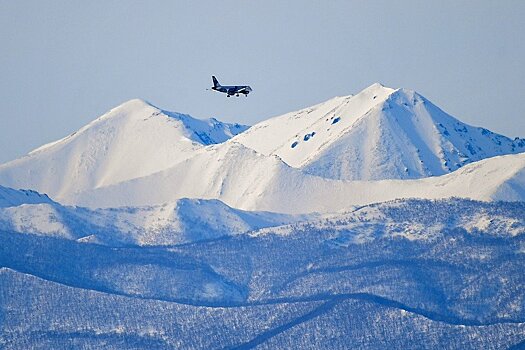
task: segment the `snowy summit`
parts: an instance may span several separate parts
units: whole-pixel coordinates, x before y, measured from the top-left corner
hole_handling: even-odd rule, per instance
[[[507,158],[508,167],[502,167],[500,173],[509,175],[485,177],[483,168],[497,161],[495,156],[516,154],[525,150],[525,142],[521,139],[513,140],[485,129],[464,124],[440,109],[413,90],[387,88],[380,84],[374,84],[355,95],[335,98],[315,106],[269,119],[251,127],[220,122],[215,119],[199,120],[187,115],[165,111],[140,100],[132,100],[110,111],[66,138],[41,147],[22,158],[0,166],[0,184],[14,188],[30,188],[49,195],[60,203],[98,207],[160,205],[184,198],[218,199],[233,207],[248,210],[265,210],[291,213],[326,212],[374,202],[399,198],[443,198],[458,196],[483,200],[525,198],[521,182],[511,187],[505,185],[523,171],[521,156]],[[486,187],[473,189],[452,184],[485,181]],[[459,173],[458,168],[487,159],[467,173]],[[395,181],[418,178],[419,182]],[[293,205],[287,202],[293,197]]]
[[[302,169],[308,173],[332,179],[351,180],[409,179],[447,174],[466,164],[494,156],[525,151],[525,141],[516,142],[485,129],[465,124],[444,112],[418,93],[404,89],[392,89],[376,83],[354,96],[338,97],[312,107],[273,118],[251,127],[248,131],[237,136],[234,140],[264,154],[276,154],[291,166]]]
[[[525,274],[525,142],[460,122],[414,91],[373,85],[354,95],[335,98],[311,107],[275,117],[250,127],[165,111],[141,100],[131,100],[115,108],[69,136],[36,149],[22,158],[0,166],[0,347],[9,349],[50,348],[164,349],[283,348],[449,348],[453,349],[522,348],[525,341]]]

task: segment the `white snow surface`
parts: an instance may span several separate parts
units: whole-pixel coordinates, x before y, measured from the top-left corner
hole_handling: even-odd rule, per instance
[[[6,187],[0,185],[0,208],[12,207],[17,206],[24,204],[52,203],[55,203],[46,195],[44,195],[32,190],[17,190]]]
[[[60,140],[43,146],[31,152],[26,156],[0,166],[0,183],[13,188],[30,188],[57,198],[70,193],[109,185],[135,178],[148,175],[167,168],[192,156],[206,145],[223,142],[234,135],[247,129],[245,125],[221,123],[215,119],[201,120],[195,119],[187,115],[163,111],[142,100],[135,99],[118,106],[76,132]]]
[[[303,169],[309,173],[332,179],[355,180],[409,179],[440,175],[452,172],[466,164],[490,157],[525,151],[525,143],[521,140],[515,141],[482,128],[474,127],[463,123],[444,112],[418,93],[410,90],[388,88],[376,83],[354,96],[338,97],[318,105],[263,121],[235,137],[235,141],[266,155],[276,154],[293,167]]]
[[[243,233],[264,228],[278,226],[316,218],[319,216],[289,215],[266,212],[250,212],[234,209],[217,200],[183,199],[157,206],[135,207],[126,207],[92,210],[88,208],[65,206],[50,200],[38,202],[34,198],[39,198],[37,193],[32,193],[33,197],[26,197],[24,192],[0,187],[0,194],[9,191],[21,197],[18,204],[0,207],[0,230],[36,235],[57,237],[112,246],[132,245],[149,246],[172,245],[199,241]]]
[[[27,156],[0,166],[0,184],[14,188],[30,188],[49,195],[60,203],[95,208],[159,206],[184,198],[217,199],[234,208],[253,211],[267,211],[291,214],[336,212],[360,205],[402,198],[439,198],[460,197],[481,200],[525,200],[525,154],[519,152],[525,145],[522,139],[512,140],[484,129],[463,124],[447,114],[413,91],[387,88],[379,84],[375,84],[354,96],[338,97],[310,108],[265,121],[250,128],[222,123],[214,119],[197,120],[185,115],[163,111],[141,100],[132,100],[112,110],[72,135],[33,151]]]
[[[111,207],[127,205],[137,206],[144,205],[158,205],[173,199],[186,197],[193,198],[219,199],[230,206],[246,210],[260,210],[294,214],[317,212],[324,213],[335,212],[356,206],[402,198],[420,198],[433,199],[459,197],[485,201],[496,200],[525,201],[525,153],[495,157],[469,164],[454,172],[443,176],[409,180],[351,181],[331,180],[307,174],[290,167],[275,157],[266,157],[238,144],[229,143],[230,147],[220,147],[208,149],[200,155],[160,173],[110,186],[80,193],[66,199],[68,203],[75,203],[89,207]]]

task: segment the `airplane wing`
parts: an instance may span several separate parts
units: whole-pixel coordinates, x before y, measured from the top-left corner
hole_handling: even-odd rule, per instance
[[[248,86],[244,86],[237,90],[239,93],[248,92],[252,91],[250,87]]]

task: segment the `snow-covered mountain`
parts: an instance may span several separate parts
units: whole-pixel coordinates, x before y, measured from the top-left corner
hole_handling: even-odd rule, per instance
[[[6,187],[0,185],[0,208],[15,207],[24,204],[55,203],[46,195],[44,195],[32,190],[17,190]]]
[[[183,199],[157,206],[141,207],[125,207],[93,210],[86,208],[64,206],[51,200],[46,196],[33,191],[15,190],[0,186],[0,231],[4,231],[53,237],[57,237],[86,242],[115,246],[131,245],[148,246],[172,245],[199,241],[248,232],[259,229],[314,219],[316,216],[298,215],[294,216],[267,212],[249,212],[232,208],[217,200]]]
[[[329,146],[323,156],[303,168],[293,168],[280,158],[291,156],[267,149],[252,150],[255,146],[276,144],[269,133],[267,142],[263,144],[258,138],[264,130],[275,129],[277,138],[285,138],[276,132],[290,132],[293,128],[285,123],[309,118],[307,112],[291,117],[281,117],[268,121],[268,128],[258,125],[224,142],[210,145],[195,142],[198,138],[194,130],[204,130],[207,122],[165,113],[141,101],[131,101],[95,121],[71,137],[39,149],[19,160],[0,166],[0,183],[18,188],[32,188],[42,192],[48,191],[52,198],[64,204],[90,207],[157,206],[184,198],[217,199],[232,207],[244,210],[290,213],[331,212],[343,210],[350,207],[399,198],[446,198],[455,196],[480,200],[525,200],[525,153],[489,158],[462,166],[459,170],[443,175],[410,180],[344,181],[334,179],[328,174],[310,174],[313,166],[324,159],[334,159],[347,154]],[[343,113],[331,111],[342,105],[354,111],[360,107],[364,114],[345,129],[351,130],[376,117],[399,120],[391,125],[412,125],[413,139],[428,142],[432,140],[453,150],[453,145],[475,145],[483,150],[471,155],[478,157],[519,150],[522,140],[511,141],[505,137],[464,125],[442,112],[418,95],[374,85],[354,97],[339,99],[312,109],[311,115],[319,113],[327,117],[331,112],[342,116],[340,120],[331,126],[344,125]],[[415,159],[423,153],[408,148],[401,150],[391,145],[391,150],[382,150],[393,159],[387,169],[397,169],[396,157]],[[215,141],[223,141],[243,127],[228,126],[217,122],[221,137],[213,136]],[[402,117],[417,124],[401,123],[398,110],[406,107],[408,95],[419,114],[407,114]],[[337,137],[341,144],[351,144],[349,131]],[[362,169],[381,172],[379,167],[369,164]],[[409,135],[390,126],[384,130],[398,130],[390,135]],[[163,154],[164,161],[159,161],[151,154]],[[459,155],[457,151],[443,152],[442,155]],[[328,121],[316,117],[314,124]],[[378,106],[369,101],[384,100]],[[369,152],[381,154],[374,146]],[[355,147],[367,149],[367,143]],[[206,135],[214,136],[212,127]],[[152,140],[140,139],[149,134]],[[383,110],[386,105],[393,105],[391,109]],[[297,147],[285,149],[295,152]],[[286,125],[276,128],[282,121]],[[159,138],[150,135],[165,135]],[[436,158],[424,156],[426,160]]]
[[[525,140],[513,140],[485,129],[471,126],[463,123],[444,112],[418,93],[404,89],[391,89],[378,84],[374,84],[354,96],[338,97],[315,106],[266,120],[235,137],[235,141],[266,155],[276,154],[291,166],[325,178],[349,180],[411,179],[448,174],[466,164],[490,157],[525,151]]]
[[[523,203],[486,203],[455,199],[442,201],[412,200],[370,205],[326,220],[288,226],[250,234],[236,235],[172,247],[112,247],[60,238],[11,233],[0,230],[0,348],[5,349],[51,348],[56,349],[86,348],[123,349],[296,349],[521,349],[525,343],[525,273],[525,208]]]
[[[261,210],[285,213],[336,212],[357,205],[362,205],[401,198],[425,198],[432,199],[458,197],[480,200],[494,200],[525,201],[525,153],[495,157],[469,164],[455,172],[437,177],[409,180],[351,181],[331,180],[303,173],[299,170],[289,167],[278,159],[273,157],[266,157],[238,144],[231,144],[231,148],[221,147],[209,149],[198,157],[192,158],[165,171],[146,177],[76,194],[66,201],[89,207],[112,207],[128,205],[136,206],[161,204],[173,198],[195,198],[218,199],[233,207],[245,210]],[[171,186],[174,182],[181,186]]]
[[[0,166],[0,184],[14,188],[30,188],[49,195],[60,202],[93,206],[136,205],[157,205],[186,197],[224,200],[227,204],[250,210],[275,210],[275,206],[268,203],[279,201],[283,206],[282,195],[268,196],[269,192],[278,192],[284,189],[294,198],[294,207],[299,202],[309,202],[305,209],[323,209],[325,200],[315,193],[326,187],[342,189],[345,196],[355,197],[354,186],[312,178],[308,173],[325,179],[354,180],[409,179],[448,174],[469,163],[498,155],[514,153],[525,150],[525,140],[512,140],[484,129],[467,125],[446,114],[423,97],[413,91],[387,88],[375,83],[355,96],[339,97],[313,107],[267,120],[252,127],[222,123],[214,119],[198,120],[186,115],[163,111],[141,100],[132,100],[112,110],[70,136],[39,148],[27,156]],[[91,197],[92,192],[105,194],[103,199],[98,195]],[[312,206],[313,196],[318,204]]]
[[[163,111],[137,99],[127,102],[64,139],[39,148],[23,158],[0,166],[0,349],[52,348],[163,349],[385,348],[395,349],[448,348],[452,349],[521,348],[525,345],[525,274],[525,153],[512,154],[523,149],[523,140],[514,140],[460,123],[416,93],[374,85],[355,96],[339,98],[247,128]],[[49,193],[52,199],[33,190]]]
[[[105,186],[154,173],[179,163],[207,145],[223,142],[233,136],[247,129],[247,126],[219,122],[215,119],[199,120],[186,115],[164,111],[141,100],[135,99],[118,106],[76,132],[60,140],[43,146],[33,151],[26,156],[0,166],[0,184],[15,188],[30,188],[57,198],[69,193]]]

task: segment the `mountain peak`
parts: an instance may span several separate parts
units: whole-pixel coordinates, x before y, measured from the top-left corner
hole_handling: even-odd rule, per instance
[[[362,98],[368,100],[374,100],[370,103],[378,103],[387,98],[393,93],[399,90],[393,88],[387,87],[380,83],[374,83],[355,95],[355,97]]]
[[[233,136],[247,129],[245,125],[223,123],[216,120],[200,120],[185,114],[164,111],[141,99],[133,99],[123,103],[66,137],[38,148],[30,153],[28,157],[21,158],[0,166],[0,182],[13,188],[28,187],[50,194],[55,197],[74,189],[78,191],[105,186],[147,175],[166,169],[193,156],[195,152],[208,145],[224,142]]]
[[[113,109],[122,108],[133,108],[149,106],[151,106],[157,108],[147,101],[140,98],[133,98],[122,103]]]
[[[375,90],[382,89],[386,89],[395,90],[395,89],[388,87],[387,87],[383,84],[379,82],[375,82],[363,90],[372,90],[377,89]]]
[[[111,109],[107,112],[86,126],[88,126],[95,123],[100,120],[109,119],[117,117],[123,118],[121,117],[127,118],[150,112],[154,113],[155,112],[160,111],[160,109],[148,102],[142,99],[136,98],[124,102],[117,106]]]
[[[519,152],[525,149],[516,142],[487,130],[466,125],[443,111],[415,91],[403,88],[393,89],[376,82],[355,95],[332,99],[312,107],[273,118],[253,126],[250,130],[236,137],[237,141],[265,155],[278,155],[288,165],[321,177],[343,180],[411,179],[445,174],[453,171],[468,163],[492,156]]]
[[[190,198],[197,193],[205,198],[228,192],[228,199],[240,204],[245,194],[238,189],[244,190],[253,185],[262,191],[265,183],[283,172],[314,175],[326,179],[353,180],[413,179],[450,173],[467,164],[493,156],[525,151],[525,144],[520,140],[514,141],[481,128],[469,126],[452,117],[412,90],[388,88],[376,82],[354,96],[337,97],[317,105],[266,120],[246,130],[247,126],[223,123],[213,118],[205,120],[160,109],[143,100],[135,99],[125,102],[75,133],[26,157],[0,166],[0,184],[15,188],[32,188],[58,199],[74,198],[80,193],[118,187],[125,182],[132,189],[134,181],[147,177],[152,188],[156,188],[166,174],[176,173],[177,181],[169,181],[170,185],[177,184],[175,192]],[[164,187],[159,187],[158,197],[170,201],[170,195]],[[118,198],[125,203],[130,194]],[[198,192],[186,191],[185,183],[188,187]],[[137,196],[149,191],[146,187]]]

